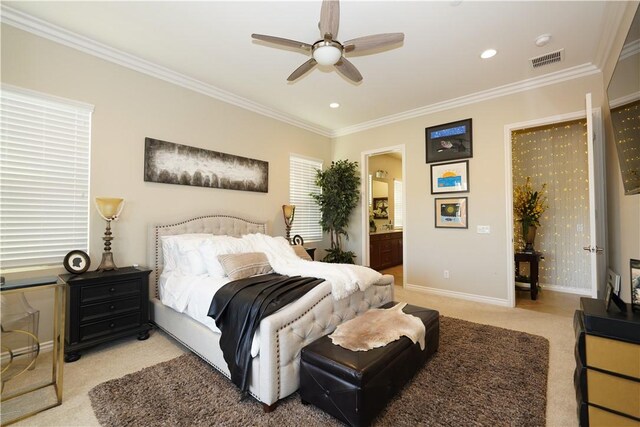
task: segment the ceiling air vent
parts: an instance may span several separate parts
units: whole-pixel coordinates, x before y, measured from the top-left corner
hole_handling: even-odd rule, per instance
[[[562,61],[564,58],[564,49],[560,49],[560,50],[549,53],[536,57],[530,59],[530,63],[533,69],[534,69],[551,64]]]

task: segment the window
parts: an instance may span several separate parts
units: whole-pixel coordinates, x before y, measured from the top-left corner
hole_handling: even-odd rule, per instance
[[[291,236],[298,234],[302,236],[305,241],[319,241],[323,239],[323,235],[322,228],[320,224],[321,218],[321,213],[319,207],[314,199],[310,195],[311,193],[320,194],[320,188],[315,185],[316,171],[318,169],[322,170],[323,165],[322,161],[303,157],[295,155],[290,155],[290,203],[296,206],[295,214],[291,232]]]
[[[88,206],[91,118],[93,107],[4,85],[0,97],[0,228],[0,267],[7,268],[61,264],[66,254],[73,249],[88,250]]]
[[[394,180],[394,227],[403,227],[403,185],[402,181]]]

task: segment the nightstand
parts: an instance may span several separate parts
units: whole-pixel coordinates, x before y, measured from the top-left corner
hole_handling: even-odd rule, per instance
[[[67,315],[65,349],[65,362],[73,362],[80,358],[80,350],[123,337],[137,334],[139,340],[148,339],[150,327],[148,309],[148,277],[151,270],[133,267],[125,267],[114,270],[101,272],[93,271],[79,275],[67,274],[58,277],[68,285],[67,300]]]

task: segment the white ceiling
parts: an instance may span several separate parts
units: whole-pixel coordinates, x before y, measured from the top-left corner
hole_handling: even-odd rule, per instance
[[[287,2],[262,1],[170,2],[23,2],[3,1],[4,5],[132,55],[159,65],[272,110],[316,127],[326,134],[338,134],[345,129],[467,95],[525,81],[536,81],[546,75],[569,69],[586,69],[588,64],[598,64],[608,32],[614,32],[610,25],[622,3],[605,1],[459,2],[341,1],[339,41],[366,35],[389,32],[405,32],[404,45],[371,55],[349,57],[365,78],[360,84],[353,84],[330,69],[315,69],[292,84],[286,81],[287,76],[307,59],[305,54],[251,40],[251,33],[267,34],[312,43],[319,38],[318,23],[321,4],[320,0]],[[530,68],[528,58],[565,48],[565,61],[535,70]],[[545,47],[535,47],[534,38],[545,33],[553,34],[551,42]],[[498,49],[498,55],[489,60],[480,60],[479,53],[488,48]],[[340,102],[341,108],[329,109],[329,102]]]

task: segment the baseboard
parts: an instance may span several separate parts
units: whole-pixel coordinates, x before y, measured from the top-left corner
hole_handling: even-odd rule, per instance
[[[454,298],[471,301],[507,307],[511,307],[507,299],[503,299],[472,294],[454,291],[427,287],[406,283],[405,289],[422,293],[444,296]]]
[[[40,354],[53,350],[53,340],[42,343],[40,346]],[[7,363],[9,358],[9,353],[5,351],[1,353],[0,360],[1,358],[1,363]],[[12,350],[16,353],[20,353],[28,351],[28,347],[24,347],[22,348]]]
[[[591,291],[586,289],[579,289],[561,286],[553,285],[546,285],[542,284],[541,287],[544,290],[548,290],[556,292],[560,292],[564,293],[575,294],[589,297],[591,295]]]

